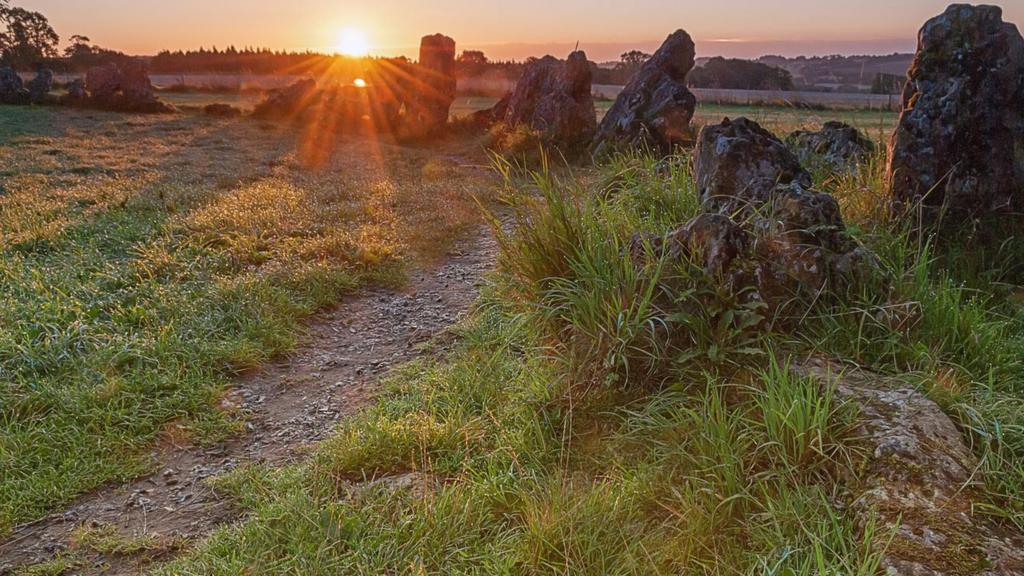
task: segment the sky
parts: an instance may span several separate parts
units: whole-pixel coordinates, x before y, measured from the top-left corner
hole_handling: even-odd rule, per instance
[[[429,0],[15,0],[11,4],[45,13],[63,40],[78,33],[105,47],[143,56],[165,49],[259,46],[275,49],[333,51],[339,46],[343,29],[359,29],[365,34],[371,53],[389,56],[403,54],[415,57],[420,36],[440,32],[455,38],[460,49],[482,49],[492,59],[519,59],[551,53],[562,57],[578,44],[595,61],[614,60],[627,49],[654,50],[669,33],[682,27],[696,40],[698,56],[756,57],[762,55],[883,54],[914,51],[917,31],[926,19],[942,12],[948,0]],[[1024,0],[1001,1],[1005,20],[1024,26]]]

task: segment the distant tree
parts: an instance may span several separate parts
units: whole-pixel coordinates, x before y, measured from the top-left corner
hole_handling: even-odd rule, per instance
[[[624,82],[629,80],[652,55],[638,50],[631,50],[620,55],[620,61],[615,68],[622,76]]]
[[[486,65],[489,61],[483,51],[477,50],[464,50],[459,57],[459,62],[474,65]]]
[[[130,58],[126,55],[120,52],[103,48],[99,46],[90,44],[91,40],[87,37],[82,35],[74,35],[69,38],[70,43],[63,52],[65,67],[70,71],[84,72],[91,67]]]
[[[22,69],[33,67],[47,58],[53,58],[58,55],[57,48],[60,39],[45,16],[40,13],[27,10],[4,3],[0,5],[0,22],[4,27],[0,34],[0,56],[7,65]]]
[[[91,52],[90,40],[91,39],[85,36],[76,34],[71,36],[69,39],[69,45],[64,49],[63,56],[68,59],[73,59],[77,55]]]
[[[457,59],[457,75],[460,77],[474,77],[482,75],[487,69],[489,62],[484,52],[477,50],[466,50],[461,53]]]
[[[746,60],[716,57],[710,59],[702,66],[691,71],[687,81],[692,87],[701,88],[710,88],[756,90],[794,90],[793,76],[787,70],[757,62]]]
[[[872,81],[871,90],[872,94],[880,94],[884,95],[899,94],[902,92],[906,79],[899,75],[884,73],[877,73]]]
[[[637,68],[649,59],[651,58],[651,54],[645,53],[639,50],[632,50],[620,55],[621,63],[626,67]]]

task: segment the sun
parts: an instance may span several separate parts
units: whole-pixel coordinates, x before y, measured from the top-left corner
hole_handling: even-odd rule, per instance
[[[338,36],[338,42],[335,48],[337,52],[347,56],[357,57],[366,56],[369,52],[370,46],[365,32],[357,28],[349,28],[342,29]]]

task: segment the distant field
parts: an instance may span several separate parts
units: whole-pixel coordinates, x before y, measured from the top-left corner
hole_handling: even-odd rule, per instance
[[[894,112],[875,110],[840,109],[832,110],[811,110],[778,106],[726,105],[699,102],[695,121],[699,125],[720,121],[724,117],[746,116],[780,133],[802,128],[812,128],[830,120],[841,120],[857,127],[875,139],[887,139],[897,120],[898,114]],[[258,91],[234,94],[208,93],[183,93],[163,92],[159,97],[179,107],[200,107],[212,103],[225,103],[240,107],[244,110],[251,110],[262,97]],[[499,100],[495,97],[479,96],[459,96],[452,107],[452,115],[457,118],[491,107]],[[597,100],[596,105],[599,121],[605,114],[614,102],[607,100]]]
[[[743,116],[750,118],[775,131],[782,133],[797,129],[816,127],[827,121],[838,120],[846,122],[857,127],[874,139],[887,139],[898,118],[898,113],[888,111],[843,109],[839,110],[810,110],[777,106],[754,106],[699,103],[695,118],[698,125],[721,121],[725,117],[733,118]],[[493,106],[499,99],[491,97],[459,97],[452,109],[453,116],[459,117]],[[613,102],[609,100],[598,100],[596,104],[599,121],[606,114]]]
[[[227,93],[209,93],[205,92],[185,93],[163,92],[159,96],[164,100],[178,107],[200,107],[214,103],[226,103],[240,108],[249,111],[263,98],[263,94],[259,92]]]

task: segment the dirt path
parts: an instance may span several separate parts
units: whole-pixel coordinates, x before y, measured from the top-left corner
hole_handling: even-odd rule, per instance
[[[71,532],[78,526],[107,526],[132,537],[152,536],[150,549],[138,554],[105,554],[90,550],[76,551],[85,560],[67,574],[135,574],[163,555],[171,554],[180,543],[194,541],[218,526],[239,516],[231,501],[211,490],[204,480],[251,461],[281,465],[301,459],[310,446],[329,434],[338,420],[363,406],[372,396],[380,376],[394,366],[414,358],[426,342],[459,319],[474,299],[481,276],[492,267],[497,246],[490,231],[482,227],[476,234],[455,244],[443,265],[415,273],[401,291],[367,290],[311,321],[305,343],[293,353],[240,380],[228,400],[249,413],[246,435],[212,447],[170,447],[153,454],[160,464],[153,474],[85,496],[67,510],[17,528],[0,546],[0,575],[10,574],[20,567],[51,559],[69,547]]]

